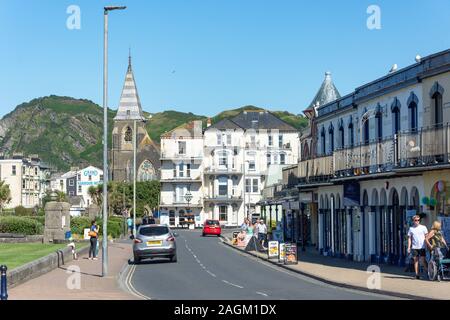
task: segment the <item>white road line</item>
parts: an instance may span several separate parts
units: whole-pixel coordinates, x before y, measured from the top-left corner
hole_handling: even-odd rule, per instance
[[[227,281],[228,280],[223,280],[221,281],[232,286],[234,286],[242,289],[243,287],[232,283]]]
[[[262,292],[257,292],[255,293],[263,296],[268,297],[268,295]]]
[[[208,270],[206,270],[207,273],[214,277],[215,277],[217,276]]]
[[[133,265],[130,269],[125,281],[125,284],[130,293],[137,297],[141,299],[147,300],[151,300],[151,298],[147,296],[146,296],[135,289],[131,282],[132,276],[133,275],[136,268],[136,265]]]

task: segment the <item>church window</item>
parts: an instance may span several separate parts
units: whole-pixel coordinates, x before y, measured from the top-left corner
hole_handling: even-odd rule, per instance
[[[132,129],[130,127],[126,127],[128,128],[126,129],[124,138],[126,142],[131,142],[132,140]]]
[[[141,181],[148,181],[155,180],[156,178],[156,172],[154,167],[150,161],[149,160],[145,160],[141,165],[138,171],[138,180]]]

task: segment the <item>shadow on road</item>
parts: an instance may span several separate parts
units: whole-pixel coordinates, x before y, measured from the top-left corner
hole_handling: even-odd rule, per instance
[[[158,264],[173,263],[169,260],[171,259],[164,259],[158,258],[160,259],[154,259],[142,260],[138,263],[136,264],[133,259],[129,259],[128,262],[129,265],[149,265]]]

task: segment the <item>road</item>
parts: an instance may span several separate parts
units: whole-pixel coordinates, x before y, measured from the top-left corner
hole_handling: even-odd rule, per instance
[[[199,230],[180,230],[177,239],[178,262],[174,263],[161,259],[145,260],[134,268],[129,280],[133,288],[141,295],[151,299],[174,300],[274,300],[333,299],[355,300],[380,299],[391,299],[391,297],[335,287],[286,270],[262,261],[224,245],[221,239],[216,237],[202,237]]]

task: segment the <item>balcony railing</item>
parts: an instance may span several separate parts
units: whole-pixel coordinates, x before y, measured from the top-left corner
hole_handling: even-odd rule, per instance
[[[222,201],[231,200],[242,200],[242,191],[235,191],[232,194],[222,195],[215,194],[211,195],[205,195],[204,198],[206,200]]]
[[[190,176],[186,175],[181,177],[182,176],[173,176],[173,175],[168,177],[162,176],[160,180],[163,181],[199,181],[201,180],[201,176],[199,175],[194,176],[188,175]]]
[[[209,166],[204,169],[204,172],[207,173],[242,173],[243,171],[243,165],[239,165],[235,166],[231,165],[222,166],[218,166],[214,165],[215,166]]]
[[[335,150],[332,155],[325,156],[301,161],[298,168],[298,174],[300,183],[313,183],[329,181],[334,178],[338,178],[367,175],[381,173],[385,173],[406,168],[427,167],[446,164],[450,164],[450,126],[448,125],[430,127],[400,132],[392,137],[384,140],[378,140],[352,147]]]
[[[175,159],[173,160],[181,159],[179,160],[188,159],[200,159],[204,156],[203,155],[202,153],[194,154],[170,152],[162,152],[160,158],[162,160],[170,160]]]

